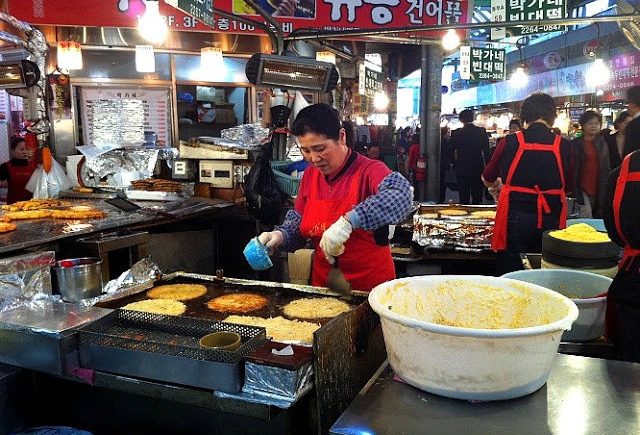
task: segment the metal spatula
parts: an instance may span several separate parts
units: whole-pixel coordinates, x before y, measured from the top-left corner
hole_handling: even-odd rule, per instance
[[[344,294],[351,294],[351,288],[350,284],[340,269],[338,265],[338,257],[334,257],[334,263],[332,267],[329,272],[327,279],[327,287],[332,290]]]

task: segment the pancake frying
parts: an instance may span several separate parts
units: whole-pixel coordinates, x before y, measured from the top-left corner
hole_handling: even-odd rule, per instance
[[[231,315],[224,320],[224,322],[246,325],[261,327],[265,327],[267,336],[278,342],[311,345],[313,342],[313,333],[320,328],[319,324],[304,321],[292,320],[286,319],[280,316],[273,318],[263,318],[251,316],[247,316]]]
[[[207,307],[212,310],[224,313],[246,313],[259,310],[266,306],[268,302],[266,298],[258,294],[250,293],[234,293],[220,296],[213,299],[207,303]]]
[[[294,300],[283,307],[284,314],[289,317],[314,320],[315,319],[332,318],[342,313],[350,310],[350,306],[344,302],[335,298],[326,297],[322,298],[306,298]]]
[[[471,213],[471,216],[477,218],[491,219],[495,219],[496,215],[496,211],[486,210],[488,211],[475,211]]]
[[[15,224],[8,222],[0,222],[0,233],[4,233],[12,231],[16,229],[17,228]]]
[[[156,314],[177,316],[185,313],[186,309],[186,305],[181,302],[169,299],[150,299],[131,303],[121,308],[123,309],[135,311],[152,313]]]
[[[442,209],[437,211],[441,214],[439,215],[450,216],[463,216],[469,214],[464,210],[452,209],[450,210],[446,209]]]
[[[100,219],[105,217],[105,213],[101,210],[94,209],[90,207],[84,206],[77,206],[66,210],[52,210],[50,211],[52,219]]]
[[[152,299],[169,299],[179,301],[191,300],[202,296],[207,293],[207,289],[204,285],[196,284],[169,284],[155,287],[148,291],[147,296]]]
[[[9,211],[4,213],[4,217],[14,220],[41,219],[51,217],[51,210],[21,210],[19,211]]]

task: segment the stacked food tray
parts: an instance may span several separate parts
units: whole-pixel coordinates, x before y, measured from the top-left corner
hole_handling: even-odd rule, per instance
[[[412,241],[417,249],[432,249],[477,252],[490,249],[493,232],[496,206],[465,206],[457,205],[421,205],[418,211],[413,218],[413,234]]]
[[[265,329],[259,328],[178,316],[169,316],[126,310],[116,310],[98,321],[81,329],[79,333],[80,362],[83,367],[126,375],[229,392],[239,392],[243,382],[243,358],[266,340]],[[236,351],[204,348],[199,345],[199,340],[206,335],[218,331],[237,332],[241,336],[242,344]]]

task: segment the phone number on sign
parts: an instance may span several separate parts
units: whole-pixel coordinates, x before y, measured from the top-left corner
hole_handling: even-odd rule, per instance
[[[535,25],[533,26],[524,26],[520,29],[521,31],[521,35],[541,33],[547,32],[560,31],[564,31],[564,26],[560,25]]]

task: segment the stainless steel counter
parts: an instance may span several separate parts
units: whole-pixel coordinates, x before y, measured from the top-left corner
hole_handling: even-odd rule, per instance
[[[136,202],[145,209],[138,212],[122,212],[101,200],[85,200],[80,202],[102,209],[108,213],[104,219],[79,220],[71,220],[63,219],[59,220],[47,219],[16,221],[17,230],[7,233],[0,234],[0,254],[22,250],[26,248],[45,244],[66,238],[72,237],[132,226],[140,227],[157,225],[197,215],[216,212],[233,204],[227,202],[198,198],[191,198],[181,202]]]
[[[390,367],[383,367],[351,404],[331,428],[331,434],[466,434],[601,434],[608,433],[625,434],[638,433],[640,426],[640,364],[565,355],[559,355],[547,384],[535,393],[518,399],[503,401],[474,403],[466,401],[450,399],[424,392],[406,384],[393,380],[393,373]]]

